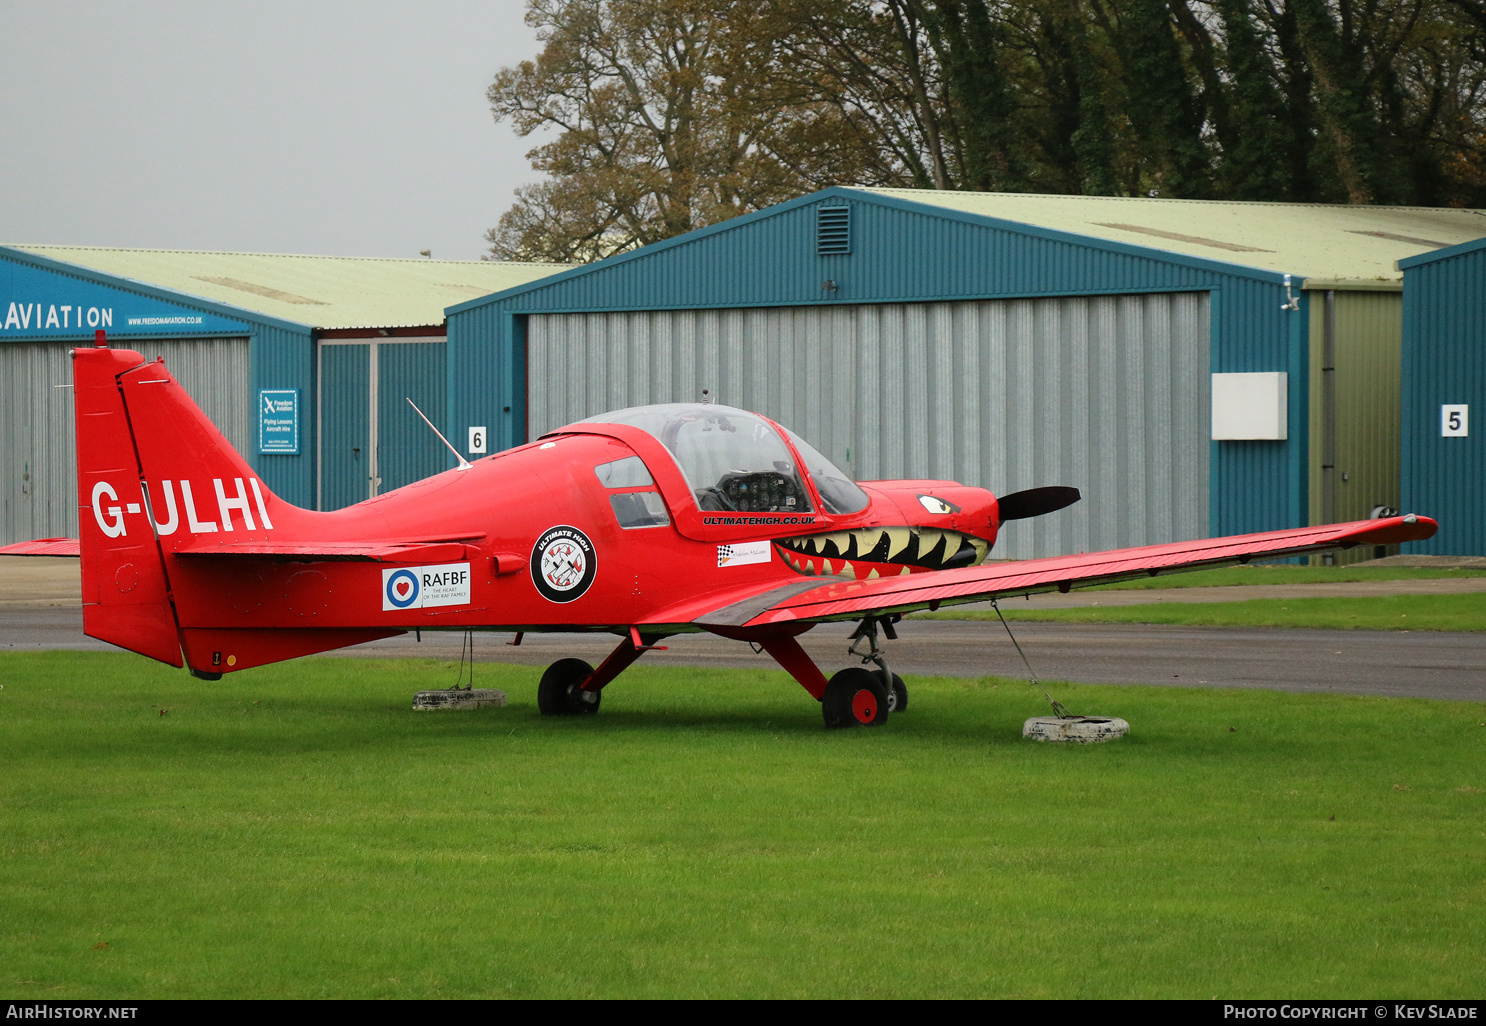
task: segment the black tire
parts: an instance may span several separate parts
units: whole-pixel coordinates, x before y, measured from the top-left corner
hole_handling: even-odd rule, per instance
[[[889,713],[900,713],[905,711],[908,705],[908,693],[905,684],[900,676],[895,673],[892,676],[892,690],[889,701]]]
[[[539,683],[537,696],[539,712],[543,715],[590,715],[598,712],[602,692],[582,692],[581,685],[593,674],[593,667],[585,661],[575,658],[566,658],[553,663],[544,673]]]
[[[889,714],[887,695],[879,673],[855,666],[841,671],[829,680],[822,702],[823,715],[827,728],[833,729],[860,726],[879,726],[886,722]]]

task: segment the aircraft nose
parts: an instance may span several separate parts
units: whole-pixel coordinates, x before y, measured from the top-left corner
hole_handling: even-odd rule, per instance
[[[996,497],[986,489],[947,482],[916,482],[910,487],[892,489],[891,497],[905,523],[917,527],[943,528],[993,540],[998,522]]]

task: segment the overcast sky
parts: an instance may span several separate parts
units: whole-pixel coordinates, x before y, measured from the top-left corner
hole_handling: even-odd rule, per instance
[[[483,93],[499,68],[535,56],[539,46],[519,0],[362,0],[351,2],[248,0],[236,3],[171,0],[0,0],[0,242],[407,257],[429,248],[435,257],[475,259],[486,249],[481,235],[513,201],[513,188],[538,178],[523,155],[534,143],[493,122]]]

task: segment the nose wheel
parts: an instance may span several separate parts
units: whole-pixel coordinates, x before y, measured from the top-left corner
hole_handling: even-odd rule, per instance
[[[892,618],[866,617],[852,634],[849,654],[859,657],[864,666],[845,669],[830,679],[822,699],[823,716],[828,729],[855,726],[877,726],[885,723],[890,713],[906,711],[909,695],[902,679],[888,668],[883,651],[878,642],[879,624],[889,639],[896,639]],[[867,669],[869,663],[876,665],[877,669]]]
[[[830,679],[822,700],[822,708],[826,727],[835,729],[858,726],[879,726],[887,721],[890,709],[890,698],[878,674],[861,667],[853,667],[841,671]]]
[[[908,706],[908,691],[899,675],[887,668],[887,655],[877,640],[878,626],[892,642],[899,638],[892,625],[902,617],[868,616],[853,631],[847,653],[863,661],[861,665],[842,671],[830,679],[820,702],[827,727],[876,727],[886,723],[889,712],[903,712]],[[867,663],[875,663],[877,669],[866,669]]]

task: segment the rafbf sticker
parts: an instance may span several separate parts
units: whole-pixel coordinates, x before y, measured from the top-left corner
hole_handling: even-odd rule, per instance
[[[590,587],[596,574],[596,562],[593,544],[582,531],[570,526],[558,526],[548,530],[534,543],[530,561],[530,573],[538,592],[549,601],[560,603],[571,602],[582,596]]]
[[[387,611],[467,604],[471,601],[470,563],[458,563],[382,570],[382,610]]]

